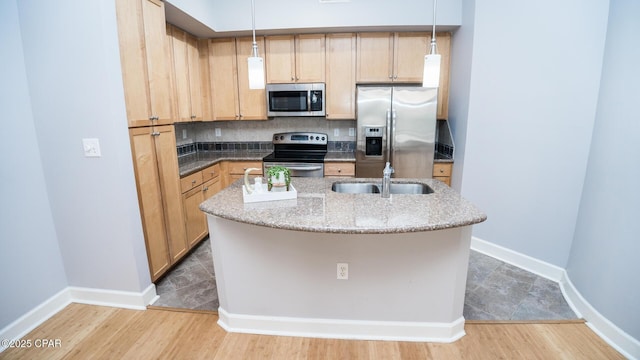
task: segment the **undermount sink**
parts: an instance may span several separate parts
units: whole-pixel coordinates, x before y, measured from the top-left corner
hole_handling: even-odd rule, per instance
[[[334,182],[332,185],[332,191],[340,193],[363,194],[377,194],[381,192],[381,184],[369,182]],[[429,194],[434,192],[428,185],[421,183],[396,183],[392,182],[390,185],[390,194]]]
[[[371,193],[380,193],[380,190],[377,184],[371,183],[342,182],[334,182],[332,185],[332,191],[340,193],[350,193],[354,194]]]

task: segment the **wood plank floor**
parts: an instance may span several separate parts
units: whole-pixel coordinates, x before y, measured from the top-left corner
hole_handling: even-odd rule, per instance
[[[625,359],[581,322],[551,323],[504,323],[468,322],[465,326],[466,336],[451,344],[380,341],[360,341],[270,336],[227,333],[215,324],[218,319],[217,314],[151,309],[141,311],[77,304],[71,304],[22,339],[31,341],[32,347],[27,349],[9,348],[0,354],[1,359],[361,359]],[[36,348],[37,339],[60,340],[60,346],[52,348]]]

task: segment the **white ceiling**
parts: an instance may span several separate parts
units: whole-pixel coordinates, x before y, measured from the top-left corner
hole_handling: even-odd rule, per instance
[[[348,31],[416,31],[431,30],[433,19],[433,2],[429,0],[401,0],[393,2],[386,0],[255,0],[256,28],[257,35],[284,33],[341,32]],[[251,0],[238,1],[220,0],[165,0],[167,21],[199,37],[207,38],[211,37],[249,35],[251,31]],[[438,30],[453,30],[461,25],[461,0],[450,0],[438,2],[436,25]]]

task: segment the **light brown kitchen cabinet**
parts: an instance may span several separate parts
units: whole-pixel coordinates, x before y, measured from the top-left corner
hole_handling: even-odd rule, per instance
[[[200,61],[198,53],[198,44],[196,38],[182,30],[174,26],[167,24],[167,41],[169,42],[171,50],[171,65],[173,77],[172,81],[176,102],[176,121],[183,122],[203,120],[202,107],[202,97],[200,73]]]
[[[211,84],[209,58],[209,39],[197,39],[199,63],[200,79],[199,79],[202,103],[202,121],[208,121],[213,120],[213,110],[211,88]]]
[[[251,168],[255,168],[260,169],[260,171],[256,170],[251,172],[250,176],[252,179],[256,176],[263,175],[262,168],[262,161],[223,161],[221,170],[223,174],[223,188],[228,186],[235,181],[244,177],[244,173],[246,169]]]
[[[355,177],[355,163],[351,162],[324,162],[324,177]]]
[[[356,51],[356,35],[352,33],[346,34],[326,34],[326,119],[355,119],[355,95]]]
[[[252,47],[252,38],[226,39],[211,39],[209,43],[209,70],[212,98],[213,120],[267,120],[266,103],[266,94],[264,89],[248,89],[248,71],[247,58],[251,55]],[[264,48],[264,38],[257,37],[258,46]]]
[[[130,129],[130,138],[137,189],[146,247],[152,281],[156,280],[187,252],[186,232],[183,217],[183,209],[174,130],[172,125],[135,128]]]
[[[204,201],[202,189],[202,185],[199,186],[188,191],[183,194],[183,205],[185,209],[184,215],[188,242],[190,247],[194,246],[197,242],[206,236],[208,232],[208,228],[206,218],[203,212],[199,208],[200,203]]]
[[[303,34],[305,35],[287,36],[267,36],[265,43],[266,79],[267,83],[291,83],[302,82],[306,83],[321,82],[325,82],[325,34]]]
[[[453,163],[434,163],[433,170],[433,178],[441,181],[445,183],[450,186],[451,184],[451,179],[452,169]]]
[[[358,58],[357,81],[362,83],[385,82],[422,82],[424,55],[428,52],[429,39],[427,33],[359,33],[358,38]]]
[[[184,210],[184,219],[186,230],[186,236],[189,249],[192,248],[208,234],[208,229],[206,215],[198,208],[202,202],[221,190],[220,168],[220,164],[215,164],[207,168],[197,172],[181,178],[182,198]]]
[[[424,62],[424,56],[428,54],[430,47],[431,33],[425,32],[401,32],[397,33],[358,33],[358,57],[356,82],[361,83],[421,83],[423,78]],[[446,33],[436,33],[436,40],[438,52],[442,56],[440,86],[438,93],[438,102],[437,119],[447,119],[448,113],[449,69],[451,35]]]
[[[127,116],[129,127],[168,124],[173,123],[173,103],[170,79],[170,68],[166,54],[166,29],[164,3],[159,0],[116,0],[116,9],[121,63]]]

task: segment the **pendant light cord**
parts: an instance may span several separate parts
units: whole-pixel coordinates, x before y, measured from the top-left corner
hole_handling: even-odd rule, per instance
[[[252,10],[252,31],[253,35],[252,52],[252,57],[258,57],[258,48],[256,40],[255,31],[255,0],[251,0]]]
[[[437,0],[433,0],[433,18],[432,37],[430,47],[430,54],[435,54],[437,53],[436,44],[436,34],[435,30],[436,26],[436,6]]]

